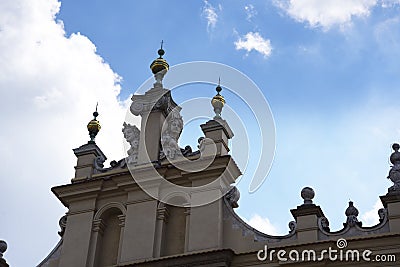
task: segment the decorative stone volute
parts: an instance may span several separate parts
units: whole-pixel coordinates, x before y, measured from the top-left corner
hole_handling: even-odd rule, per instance
[[[142,116],[153,111],[158,112],[156,111],[162,112],[165,117],[174,109],[181,109],[174,101],[171,96],[170,90],[162,88],[157,88],[155,87],[146,92],[145,95],[133,95],[131,99],[132,99],[132,103],[130,107],[130,110],[134,116]]]
[[[60,231],[58,233],[62,238],[65,232],[67,221],[67,215],[65,215],[61,217],[59,221]]]

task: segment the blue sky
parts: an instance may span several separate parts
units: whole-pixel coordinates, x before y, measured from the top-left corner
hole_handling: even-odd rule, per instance
[[[87,142],[86,126],[96,102],[100,102],[100,120],[103,127],[96,142],[111,159],[123,157],[120,130],[131,95],[150,75],[149,65],[155,57],[161,40],[165,42],[166,58],[170,65],[193,61],[211,61],[226,64],[242,72],[258,85],[268,102],[275,120],[276,134],[275,159],[269,176],[256,193],[248,194],[249,178],[243,179],[238,186],[241,192],[239,214],[254,225],[269,233],[286,233],[291,216],[289,210],[301,204],[300,191],[304,186],[312,186],[316,192],[315,203],[321,206],[333,229],[337,231],[345,220],[344,211],[350,198],[354,202],[365,225],[370,225],[377,221],[378,196],[383,195],[391,184],[386,178],[389,168],[390,145],[399,141],[400,132],[398,100],[400,96],[400,0],[357,0],[207,1],[77,1],[37,0],[5,0],[0,5],[0,91],[1,107],[0,158],[3,163],[0,184],[7,200],[0,204],[2,238],[10,244],[5,257],[12,266],[31,266],[40,262],[57,242],[58,220],[66,210],[49,191],[52,186],[68,183],[72,177],[75,160],[71,150]],[[183,100],[192,95],[183,89],[174,92],[174,98]],[[204,90],[205,94],[215,94],[210,88]],[[198,137],[196,132],[192,138],[194,143]],[[185,141],[192,137],[185,133]]]

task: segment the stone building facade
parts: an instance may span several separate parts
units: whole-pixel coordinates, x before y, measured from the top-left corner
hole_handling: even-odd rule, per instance
[[[240,195],[238,189],[232,185],[242,173],[229,153],[228,141],[234,136],[228,122],[222,119],[221,114],[225,101],[220,94],[221,88],[217,87],[217,94],[211,101],[217,116],[200,126],[205,136],[199,139],[199,151],[193,151],[189,148],[181,149],[177,144],[183,125],[179,107],[173,100],[169,90],[163,87],[162,80],[168,69],[168,64],[162,57],[164,53],[160,48],[160,57],[153,62],[151,66],[156,82],[144,95],[133,95],[131,113],[142,118],[141,128],[125,123],[123,132],[129,146],[128,157],[119,161],[113,161],[108,168],[103,167],[106,157],[94,140],[100,129],[96,111],[88,126],[91,138],[89,142],[73,150],[77,158],[75,176],[70,183],[54,187],[52,191],[68,210],[67,214],[60,219],[60,242],[37,267],[158,266],[343,266],[400,266],[400,158],[399,145],[393,145],[394,152],[391,157],[392,166],[389,175],[394,184],[381,199],[384,206],[379,212],[380,223],[371,227],[363,227],[357,217],[359,212],[351,201],[345,213],[347,218],[342,230],[330,231],[329,223],[320,206],[313,203],[314,191],[308,187],[301,190],[302,203],[291,211],[294,218],[289,224],[287,235],[273,236],[262,233],[248,225],[235,213]],[[191,169],[200,169],[195,172],[189,172],[181,169],[189,164]],[[377,262],[376,254],[386,258],[386,262]],[[201,167],[204,162],[209,162],[206,167]],[[0,267],[3,259],[0,252]]]

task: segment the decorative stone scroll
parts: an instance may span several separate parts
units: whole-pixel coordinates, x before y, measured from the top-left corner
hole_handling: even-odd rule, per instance
[[[144,95],[132,95],[132,103],[130,107],[131,113],[136,116],[145,114],[145,113],[153,111],[161,111],[166,118],[170,112],[175,109],[179,111],[182,109],[176,104],[172,98],[170,90],[158,87],[155,87],[146,92]]]
[[[65,215],[61,217],[59,221],[60,231],[58,233],[61,237],[63,236],[66,228],[67,220],[67,215]]]
[[[290,229],[289,234],[295,233],[295,232],[297,228],[297,223],[294,221],[290,221],[288,225],[289,229]]]
[[[124,122],[122,131],[126,140],[130,145],[130,149],[127,152],[128,155],[127,160],[127,164],[133,164],[137,163],[138,159],[139,144],[140,136],[140,131],[135,125],[131,125]]]
[[[166,157],[173,160],[176,156],[181,155],[181,150],[178,144],[178,140],[182,131],[183,127],[183,120],[178,110],[174,109],[168,116],[162,130],[161,139],[161,143],[163,152]]]
[[[327,232],[330,232],[329,221],[326,217],[320,217],[319,219],[319,223],[320,229],[322,229]]]

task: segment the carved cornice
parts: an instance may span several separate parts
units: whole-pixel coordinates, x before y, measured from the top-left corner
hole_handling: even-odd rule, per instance
[[[297,217],[302,216],[312,215],[316,215],[318,217],[324,217],[324,212],[323,214],[321,207],[314,204],[304,204],[296,207],[298,208],[297,209],[293,209],[291,210],[290,211],[295,219],[297,220]]]
[[[101,150],[96,144],[91,143],[80,146],[81,147],[77,148],[73,149],[73,151],[76,156],[77,157],[89,154],[94,154],[101,157],[105,160],[107,159],[103,152]]]

